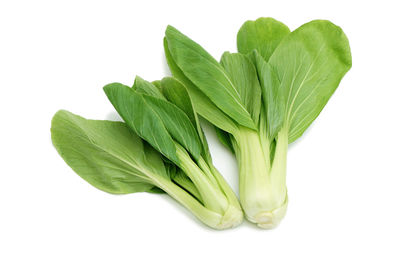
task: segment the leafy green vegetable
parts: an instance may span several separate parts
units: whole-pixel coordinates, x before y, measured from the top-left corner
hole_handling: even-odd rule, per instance
[[[292,32],[282,23],[270,18],[261,18],[254,21],[246,21],[237,34],[237,44],[240,54],[224,53],[220,64],[199,45],[171,26],[167,27],[164,44],[167,61],[173,75],[184,84],[193,98],[196,111],[217,127],[217,135],[224,145],[234,151],[239,165],[239,184],[241,203],[247,218],[264,228],[271,228],[277,225],[285,214],[287,203],[286,178],[286,159],[288,144],[298,139],[318,115],[338,86],[345,73],[351,68],[351,55],[348,40],[340,28],[328,21],[316,20],[305,24]]]
[[[299,138],[320,113],[352,64],[349,43],[341,28],[328,21],[316,20],[305,24],[292,32],[283,23],[271,18],[260,18],[254,21],[245,21],[237,35],[238,53],[225,52],[219,62],[198,44],[171,26],[167,27],[164,40],[165,55],[173,76],[150,82],[137,76],[132,87],[117,83],[106,85],[103,91],[125,122],[87,120],[67,111],[59,111],[54,116],[51,129],[53,144],[66,163],[80,176],[95,187],[112,194],[125,194],[138,192],[167,193],[188,209],[206,225],[218,229],[234,227],[242,221],[242,207],[248,219],[263,228],[271,228],[277,225],[285,215],[288,202],[286,183],[286,163],[288,145]],[[213,165],[206,138],[200,125],[197,113],[215,125],[218,139],[236,156],[239,167],[239,189],[241,206],[232,190]]]
[[[65,111],[60,111],[53,117],[51,129],[53,144],[66,162],[77,174],[94,186],[109,193],[120,194],[139,192],[165,192],[182,204],[204,223],[216,229],[223,229],[236,226],[242,221],[243,215],[236,197],[226,182],[212,164],[207,142],[199,123],[190,98],[184,86],[174,78],[166,78],[154,84],[137,77],[132,88],[116,83],[105,86],[104,90],[109,99],[125,122],[95,121],[86,119]]]

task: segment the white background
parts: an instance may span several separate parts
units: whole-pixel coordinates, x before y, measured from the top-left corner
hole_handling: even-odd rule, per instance
[[[400,88],[399,84],[400,68],[399,10],[395,5],[396,1],[221,1],[167,1],[6,1],[0,1],[0,76],[1,108],[0,153],[0,266],[299,266],[400,266],[400,221]],[[353,56],[353,66],[319,117],[302,138],[289,147],[288,172],[289,206],[287,215],[279,227],[270,231],[260,230],[246,222],[236,229],[218,232],[205,227],[167,196],[142,193],[123,196],[110,195],[93,188],[73,172],[58,155],[51,144],[49,128],[52,115],[59,109],[66,109],[86,117],[96,119],[118,119],[102,90],[103,85],[116,81],[131,85],[136,74],[150,81],[169,74],[163,56],[162,39],[166,25],[171,24],[198,42],[217,58],[226,50],[235,51],[235,34],[244,21],[270,15],[287,24],[292,30],[314,18],[328,19],[341,26],[349,38]],[[237,192],[237,168],[234,158],[218,143],[209,125],[205,124],[215,164]]]

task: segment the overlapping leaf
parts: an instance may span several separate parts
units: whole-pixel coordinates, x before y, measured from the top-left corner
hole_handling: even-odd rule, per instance
[[[164,99],[159,87],[157,86],[157,82],[156,84],[146,81],[140,77],[138,76],[136,76],[135,81],[132,89],[139,93],[141,93],[158,98]]]
[[[147,89],[142,89],[140,84],[136,83],[134,84],[135,91],[126,86],[119,84],[112,84],[105,87],[104,89],[108,97],[121,116],[127,123],[140,136],[151,144],[158,150],[175,163],[179,162],[176,156],[174,140],[187,149],[195,159],[198,159],[202,150],[202,145],[196,130],[187,115],[175,105],[161,98],[145,94]],[[146,88],[152,88],[158,91],[156,87],[149,82],[145,82]],[[138,93],[140,91],[144,93]]]
[[[179,108],[187,115],[190,120],[192,124],[196,129],[199,137],[202,144],[203,150],[203,156],[210,160],[211,158],[209,151],[208,144],[203,132],[196,112],[194,109],[193,104],[191,98],[188,93],[187,88],[180,82],[176,79],[172,77],[167,77],[161,80],[161,91],[168,101],[174,104]]]
[[[258,79],[256,70],[252,62],[246,56],[242,54],[225,52],[221,59],[221,64],[225,70],[229,78],[237,90],[240,96],[240,98],[246,109],[250,114],[255,124],[257,125],[259,119],[261,103],[261,90]]]
[[[228,75],[219,63],[199,45],[172,27],[168,25],[166,32],[167,45],[171,56],[174,62],[188,79],[194,84],[217,106],[225,113],[227,114],[238,123],[244,126],[254,129],[256,126],[241,97],[238,90],[229,78]]]
[[[179,170],[178,170],[174,176],[172,177],[173,181],[183,188],[192,195],[201,203],[203,203],[203,201],[201,195],[199,191],[193,182],[185,175],[183,171]]]
[[[215,128],[216,134],[219,141],[228,149],[233,153],[235,153],[231,138],[231,134],[220,129],[216,127]]]
[[[127,86],[117,83],[112,83],[104,87],[105,92],[110,101],[123,119],[131,129],[132,129],[142,138],[148,142],[157,150],[169,159],[175,163],[179,163],[177,155],[174,141],[163,123],[161,119],[155,111],[149,107],[148,103],[143,99],[142,95],[134,91]]]
[[[173,76],[179,80],[187,89],[190,95],[193,100],[193,104],[197,112],[203,117],[209,121],[216,126],[222,129],[227,132],[232,133],[237,132],[237,127],[235,122],[227,115],[222,111],[194,84],[190,81],[180,69],[175,62],[171,55],[168,47],[168,43],[166,38],[164,38],[164,49],[167,62]]]
[[[243,54],[247,54],[252,60],[257,69],[258,77],[261,86],[263,105],[262,112],[265,112],[262,117],[268,121],[262,122],[262,127],[266,127],[266,130],[271,140],[275,137],[277,133],[280,129],[283,123],[282,102],[279,95],[277,95],[277,91],[279,88],[279,82],[268,64],[269,59],[279,44],[290,32],[289,28],[284,24],[272,18],[260,18],[254,21],[246,21],[239,30],[237,36],[237,43],[238,51]]]
[[[284,100],[284,104],[285,124],[289,131],[289,141],[292,142],[302,135],[302,134],[312,122],[319,114],[339,84],[344,75],[351,68],[351,56],[349,44],[347,38],[343,32],[339,27],[328,21],[320,20],[315,20],[300,27],[288,35],[278,46],[270,58],[269,64],[280,82],[278,92]]]
[[[276,136],[278,132],[281,128],[284,120],[284,100],[282,96],[278,91],[279,90],[280,82],[277,77],[275,73],[270,66],[259,54],[256,49],[252,54],[253,60],[256,65],[258,75],[262,90],[263,110],[260,112],[264,112],[262,118],[265,118],[265,123],[263,120],[261,127],[266,127],[267,133],[271,140]]]
[[[284,24],[272,18],[260,18],[254,21],[246,21],[242,26],[239,31],[237,35],[237,43],[238,51],[243,54],[247,54],[251,53],[255,50],[268,62],[270,57],[283,38],[290,33],[289,28]]]

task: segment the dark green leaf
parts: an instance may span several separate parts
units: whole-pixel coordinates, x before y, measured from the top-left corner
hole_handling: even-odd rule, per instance
[[[215,128],[215,129],[217,137],[222,144],[227,148],[234,154],[235,153],[234,150],[231,139],[231,135],[228,133],[216,127]]]
[[[167,77],[162,79],[161,84],[161,89],[162,93],[166,98],[169,101],[174,104],[184,112],[188,117],[192,123],[195,127],[199,126],[197,115],[192,106],[192,102],[186,89],[183,84],[176,79],[172,77]]]
[[[175,105],[165,100],[146,95],[142,95],[147,107],[151,109],[158,114],[159,117],[162,121],[165,127],[174,139],[186,149],[196,160],[199,158],[202,151],[202,145],[197,131],[186,114],[180,109]]]
[[[168,147],[164,148],[161,144],[168,144],[163,136],[159,136],[159,130],[163,128],[180,144],[188,150],[195,159],[198,159],[202,150],[202,146],[196,130],[185,113],[175,105],[165,100],[164,96],[159,91],[155,86],[150,83],[139,79],[140,83],[135,82],[135,86],[136,91],[128,90],[126,86],[111,86],[110,89],[105,88],[106,93],[116,109],[128,124],[134,124],[135,129],[142,138],[146,140],[154,146],[162,153],[166,156],[169,157],[168,153],[173,154]],[[162,95],[159,97],[154,97],[154,88]],[[153,121],[144,121],[142,117],[146,114],[150,114],[147,119]],[[150,93],[151,95],[137,93],[139,92]],[[176,163],[173,159],[168,158]],[[152,88],[150,92],[148,88]],[[161,125],[156,124],[161,123]]]
[[[170,102],[174,104],[178,107],[185,112],[185,113],[189,118],[192,124],[196,129],[202,143],[203,147],[203,156],[208,158],[210,157],[208,145],[205,137],[199,122],[198,116],[193,107],[192,101],[189,95],[187,90],[183,84],[176,79],[171,77],[167,77],[161,80],[161,85],[162,91],[164,95]]]
[[[105,86],[104,90],[110,101],[123,119],[128,125],[132,129],[142,138],[152,145],[157,150],[169,159],[178,165],[179,161],[176,152],[176,147],[174,142],[158,113],[154,111],[144,99],[142,94],[140,94],[126,86],[118,83],[114,83]]]

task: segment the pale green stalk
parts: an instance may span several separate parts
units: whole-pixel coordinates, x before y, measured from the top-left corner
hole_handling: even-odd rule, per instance
[[[218,229],[223,229],[236,226],[242,222],[243,218],[243,214],[239,203],[229,186],[224,180],[223,178],[215,168],[210,168],[210,165],[201,156],[198,162],[199,166],[195,164],[186,151],[184,150],[177,143],[177,155],[180,161],[180,167],[195,185],[200,195],[204,205],[202,208],[220,215],[219,222],[211,227]],[[202,212],[197,210],[197,206],[189,208],[195,213]],[[210,219],[216,220],[215,216],[210,216]],[[206,225],[210,223],[205,221]],[[209,219],[207,215],[205,219]],[[192,205],[194,203],[188,203]]]
[[[288,144],[286,131],[282,130],[276,139],[277,142],[272,163],[270,156],[270,142],[267,136],[261,136],[259,132],[243,127],[241,127],[233,139],[233,144],[239,167],[239,191],[242,207],[245,212],[247,219],[255,223],[260,227],[269,229],[275,227],[285,215],[287,204],[286,177],[286,162],[287,148]]]
[[[235,219],[231,220],[231,224],[227,226],[227,222],[224,220],[224,216],[217,212],[212,211],[204,206],[197,200],[189,194],[183,189],[169,180],[163,179],[156,179],[157,183],[157,186],[163,190],[169,195],[181,204],[191,212],[200,220],[207,225],[215,229],[225,229],[233,226],[239,224]]]

